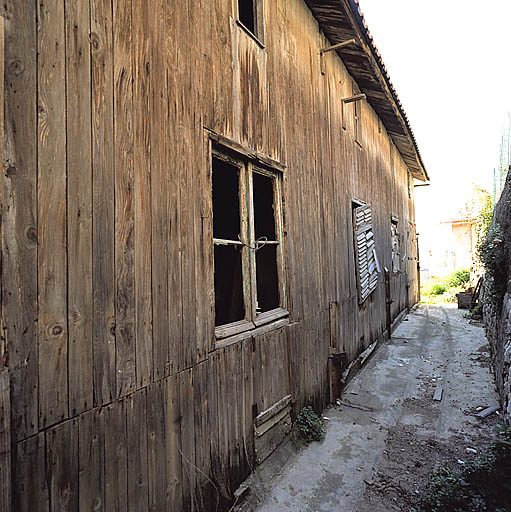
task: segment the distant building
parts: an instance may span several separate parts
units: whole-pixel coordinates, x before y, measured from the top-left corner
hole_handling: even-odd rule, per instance
[[[461,215],[453,219],[440,222],[435,228],[434,237],[430,234],[429,239],[421,237],[421,244],[423,248],[421,254],[421,280],[444,276],[456,270],[472,267],[476,260],[476,217],[469,215],[465,216]]]
[[[474,264],[475,256],[476,234],[476,220],[473,216],[446,221],[443,224],[450,226],[451,230],[450,242],[446,249],[446,266],[450,271],[465,268],[469,268]]]

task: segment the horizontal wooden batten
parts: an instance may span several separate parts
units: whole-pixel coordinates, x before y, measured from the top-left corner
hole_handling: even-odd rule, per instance
[[[256,427],[260,426],[267,421],[272,417],[277,414],[283,409],[290,403],[292,399],[292,395],[287,395],[267,409],[259,414],[258,415],[255,420]]]
[[[283,419],[290,414],[291,409],[290,405],[286,405],[281,409],[268,418],[262,423],[255,427],[255,435],[257,439],[265,434],[278,423]]]
[[[242,242],[238,240],[231,240],[225,239],[213,238],[213,243],[216,245],[235,245],[240,246],[244,245],[243,242]]]

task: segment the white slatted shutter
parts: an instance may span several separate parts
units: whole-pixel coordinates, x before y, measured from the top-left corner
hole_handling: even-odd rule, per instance
[[[357,277],[359,293],[359,302],[363,303],[374,290],[377,285],[379,271],[376,254],[372,226],[372,219],[371,208],[368,204],[354,209],[355,250],[357,271]]]

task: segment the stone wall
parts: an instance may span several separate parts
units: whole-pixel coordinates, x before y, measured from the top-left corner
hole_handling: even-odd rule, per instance
[[[500,199],[496,206],[492,226],[501,232],[494,237],[493,250],[496,257],[492,270],[486,274],[483,296],[483,315],[488,339],[490,344],[492,357],[492,366],[506,421],[511,425],[511,174],[510,172]]]

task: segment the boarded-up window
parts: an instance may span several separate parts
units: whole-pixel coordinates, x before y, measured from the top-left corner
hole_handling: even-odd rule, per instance
[[[379,266],[376,254],[374,238],[372,226],[372,218],[371,207],[367,205],[353,207],[353,214],[354,236],[357,277],[357,281],[359,293],[359,303],[363,303],[375,289],[377,285],[379,272]]]
[[[398,221],[393,219],[391,221],[391,232],[392,254],[392,269],[394,273],[399,273],[401,269],[401,244],[400,235],[398,229]]]

